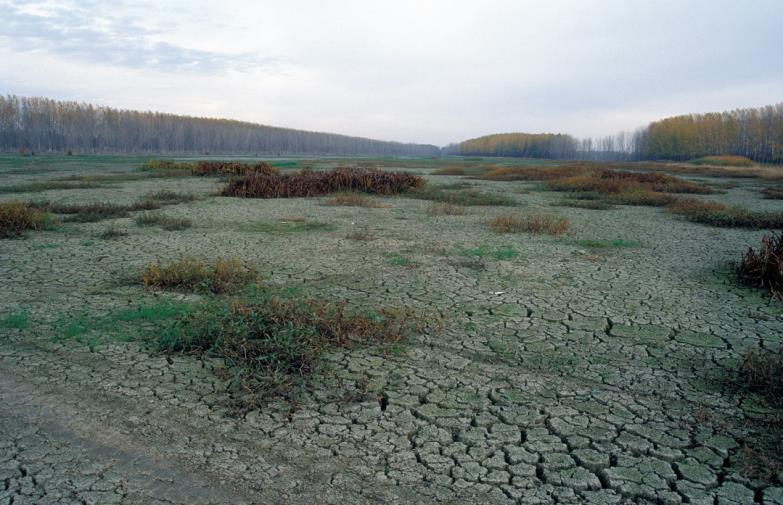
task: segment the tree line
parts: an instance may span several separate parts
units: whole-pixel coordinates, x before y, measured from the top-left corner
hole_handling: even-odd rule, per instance
[[[450,145],[443,149],[444,154],[455,154],[471,156],[500,156],[534,158],[569,159],[576,158],[579,146],[578,140],[568,134],[559,134],[543,133],[539,134],[521,133],[504,133],[484,136],[464,141],[457,144]]]
[[[707,156],[726,155],[743,156],[755,161],[765,163],[783,163],[783,103],[757,108],[740,109],[718,113],[690,114],[666,118],[655,122],[632,133],[622,132],[616,135],[579,140],[567,134],[545,134],[511,133],[483,136],[447,146],[443,151],[448,154],[594,160],[666,160],[683,161]]]
[[[78,102],[8,95],[0,97],[0,151],[64,152],[107,153],[234,154],[322,154],[345,155],[437,155],[441,152],[437,146],[383,141],[364,138],[267,126],[247,122],[118,109]]]

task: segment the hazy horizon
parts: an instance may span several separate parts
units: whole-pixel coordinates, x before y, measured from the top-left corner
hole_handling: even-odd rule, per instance
[[[351,1],[324,4],[313,2],[223,2],[218,6],[205,2],[172,2],[163,7],[147,2],[75,2],[54,0],[45,2],[0,1],[4,21],[0,28],[0,93],[89,102],[112,107],[234,119],[275,126],[440,146],[469,138],[500,132],[560,132],[582,137],[607,135],[631,130],[666,116],[767,105],[783,101],[783,68],[775,63],[783,38],[778,28],[783,16],[783,3],[778,1],[734,2],[611,1],[509,2],[398,2],[391,4]]]

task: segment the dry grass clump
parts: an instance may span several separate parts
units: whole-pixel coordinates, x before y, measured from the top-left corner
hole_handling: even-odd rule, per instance
[[[370,208],[380,208],[381,204],[374,200],[360,193],[352,192],[341,192],[334,195],[332,199],[326,202],[327,205],[338,206],[352,206]]]
[[[404,172],[388,172],[359,168],[341,168],[331,171],[315,171],[305,170],[293,173],[280,174],[272,173],[255,173],[229,182],[220,194],[230,196],[252,198],[279,198],[320,196],[336,192],[347,191],[384,195],[397,194],[423,186],[425,182],[423,178]]]
[[[501,167],[497,167],[481,175],[474,176],[475,179],[500,181],[548,181],[583,175],[595,170],[595,166],[586,162],[577,162],[559,166],[549,167],[515,166]]]
[[[182,291],[207,292],[218,294],[235,292],[244,286],[259,279],[258,273],[254,268],[244,266],[241,261],[235,258],[221,259],[211,264],[191,258],[184,258],[170,264],[150,263],[140,274],[140,280],[146,289],[169,289]]]
[[[466,209],[459,205],[455,205],[447,202],[445,203],[441,203],[433,202],[429,208],[427,213],[431,216],[452,215],[463,215],[466,213]]]
[[[8,238],[21,236],[25,231],[30,230],[38,231],[51,227],[54,221],[51,215],[27,204],[22,202],[13,201],[0,203],[0,238]]]
[[[783,301],[783,232],[779,235],[767,235],[763,237],[759,250],[749,248],[742,260],[736,267],[736,272],[740,282],[747,285],[769,290],[772,295]]]
[[[271,175],[277,173],[276,169],[266,162],[256,162],[252,164],[244,163],[233,161],[199,161],[191,170],[194,176],[244,176],[252,174],[256,174]]]
[[[518,233],[523,232],[537,234],[542,234],[559,235],[564,233],[568,230],[570,223],[567,218],[540,213],[535,213],[527,215],[505,214],[496,216],[489,223],[492,230],[498,233]]]
[[[359,241],[366,241],[373,240],[374,236],[368,229],[364,228],[365,229],[359,229],[349,233],[346,236],[347,239]]]
[[[771,403],[783,406],[783,348],[776,351],[756,352],[747,353],[740,367],[740,376],[747,388],[764,396]]]
[[[180,319],[172,328],[160,334],[154,345],[158,350],[171,353],[177,352],[222,358],[227,366],[224,377],[229,380],[230,388],[239,404],[244,407],[251,406],[271,397],[289,397],[302,387],[309,386],[313,375],[323,370],[324,355],[335,349],[365,344],[399,344],[410,334],[424,330],[424,320],[408,308],[383,308],[366,311],[349,311],[346,302],[333,303],[317,300],[305,300],[265,296],[260,300],[247,304],[237,303],[207,306]]]

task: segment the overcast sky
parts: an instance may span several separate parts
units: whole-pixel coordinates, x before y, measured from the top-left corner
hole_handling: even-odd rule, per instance
[[[117,107],[239,119],[266,124],[439,145],[494,132],[566,132],[582,137],[617,133],[669,115],[764,105],[783,101],[783,0],[480,0],[461,0],[201,1],[0,1],[0,93],[84,101]]]

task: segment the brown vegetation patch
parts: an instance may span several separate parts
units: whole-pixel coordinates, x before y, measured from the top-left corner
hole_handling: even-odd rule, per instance
[[[735,268],[740,282],[747,285],[769,290],[775,296],[783,301],[783,233],[776,235],[768,235],[763,238],[759,250],[749,248],[742,260]]]
[[[745,356],[740,369],[740,375],[747,388],[762,395],[772,403],[779,405],[783,404],[783,348],[774,351],[752,352]]]
[[[53,219],[49,214],[22,202],[11,201],[0,203],[0,238],[8,238],[21,236],[25,231],[30,230],[36,231],[45,229],[52,225]]]
[[[229,182],[222,192],[222,196],[230,196],[252,198],[270,198],[313,197],[341,191],[348,191],[384,195],[398,194],[424,185],[424,178],[403,172],[388,172],[358,168],[342,168],[332,171],[301,171],[294,173],[279,174],[273,173],[255,173]]]
[[[427,213],[431,216],[452,215],[463,215],[466,213],[466,209],[459,205],[455,205],[447,202],[445,203],[439,203],[433,202],[429,208]]]
[[[515,233],[524,232],[538,234],[544,234],[559,235],[564,233],[568,230],[570,223],[567,218],[540,213],[535,213],[527,215],[505,214],[496,216],[490,223],[490,227],[497,233]]]
[[[244,266],[241,261],[235,258],[221,259],[211,264],[199,260],[188,258],[184,258],[167,265],[162,265],[158,262],[149,264],[140,274],[140,280],[146,289],[170,289],[182,291],[209,292],[217,294],[234,292],[247,284],[259,280],[258,272],[253,268]]]

